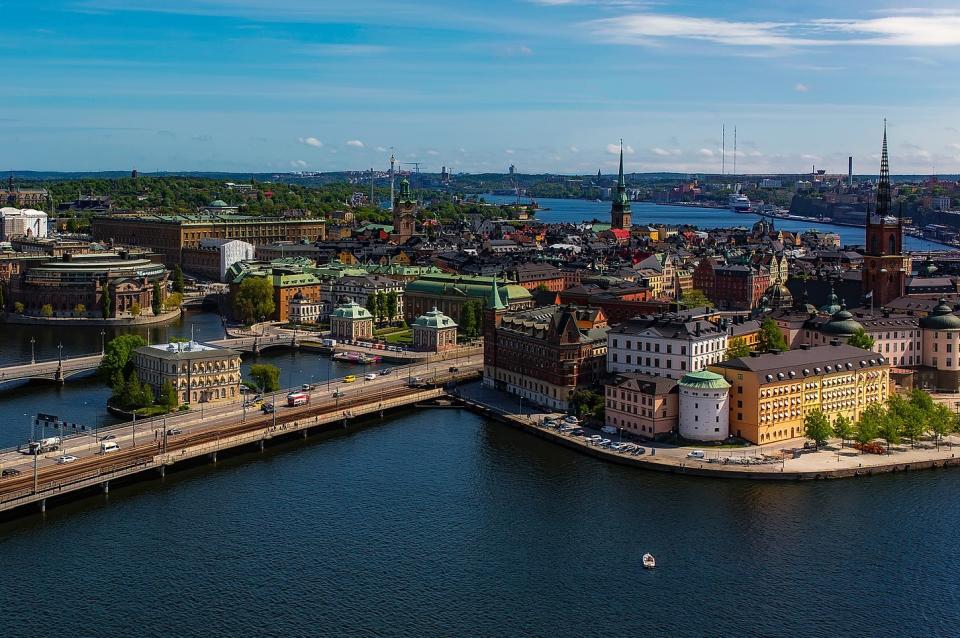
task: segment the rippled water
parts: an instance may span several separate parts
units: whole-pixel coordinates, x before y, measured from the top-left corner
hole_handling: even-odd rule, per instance
[[[826,483],[774,484],[675,477],[605,464],[463,411],[438,410],[404,414],[358,431],[279,446],[123,488],[0,526],[3,586],[0,634],[7,636],[495,636],[838,636],[956,636],[959,613],[956,542],[960,472],[927,472]],[[659,567],[650,573],[639,566],[643,551],[655,553]]]

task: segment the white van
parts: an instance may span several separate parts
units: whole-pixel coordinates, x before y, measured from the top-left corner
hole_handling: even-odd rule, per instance
[[[101,453],[106,453],[116,451],[120,449],[119,445],[114,441],[103,441],[100,445],[100,449]]]
[[[701,450],[693,450],[687,454],[687,458],[696,459],[705,459],[705,452]]]

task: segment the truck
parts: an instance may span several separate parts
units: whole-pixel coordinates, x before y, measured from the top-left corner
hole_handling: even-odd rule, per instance
[[[288,394],[287,398],[288,406],[292,407],[297,406],[309,404],[310,400],[310,395],[306,393],[302,392],[296,392]]]
[[[324,338],[321,342],[323,346],[328,347],[334,347],[337,345],[337,341],[334,339],[328,338]]]
[[[60,437],[49,437],[29,442],[29,453],[34,455],[59,450],[62,442]]]

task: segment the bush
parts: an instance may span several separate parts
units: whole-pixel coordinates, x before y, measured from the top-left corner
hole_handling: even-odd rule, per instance
[[[19,301],[18,301],[14,303],[14,312],[18,314],[23,314],[25,310],[25,307],[23,303]]]
[[[48,318],[53,316],[53,307],[49,304],[44,304],[41,308],[40,312],[41,316]]]

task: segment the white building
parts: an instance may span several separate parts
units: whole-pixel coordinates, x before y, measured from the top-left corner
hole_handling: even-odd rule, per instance
[[[397,313],[394,318],[384,318],[389,321],[404,316],[404,298],[405,282],[379,275],[364,275],[362,276],[346,276],[324,282],[321,288],[321,301],[325,309],[330,310],[352,300],[362,307],[366,307],[370,296],[379,293],[387,294],[393,291],[397,296]]]
[[[321,313],[322,304],[318,301],[310,299],[304,296],[302,292],[298,291],[289,302],[289,322],[296,324],[318,323]]]
[[[2,207],[0,211],[0,240],[8,240],[17,236],[27,236],[37,238],[47,238],[47,224],[48,218],[45,212],[32,209],[21,209],[10,207]]]
[[[708,365],[722,361],[725,355],[727,335],[725,331],[706,319],[694,319],[691,315],[671,314],[636,318],[610,329],[607,338],[607,371],[613,373],[635,372],[678,379],[688,372],[703,370]]]
[[[226,282],[226,274],[232,265],[238,262],[248,260],[254,260],[255,248],[252,244],[238,240],[227,240],[214,238],[200,239],[200,249],[215,250],[219,253],[219,282]]]
[[[730,384],[721,375],[704,370],[684,375],[678,383],[679,399],[679,433],[682,438],[693,441],[723,441],[729,436],[729,394]]]

